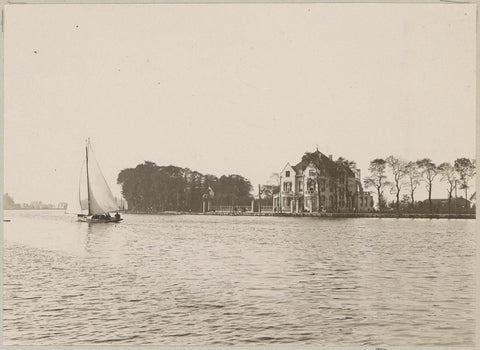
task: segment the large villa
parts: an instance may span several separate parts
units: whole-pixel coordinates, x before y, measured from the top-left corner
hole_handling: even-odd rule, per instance
[[[359,169],[352,170],[346,165],[333,161],[332,155],[328,157],[318,151],[307,154],[298,164],[291,166],[288,162],[280,174],[280,192],[273,197],[273,210],[277,212],[289,212],[293,213],[308,212],[364,212],[373,211],[373,198],[370,193],[363,190]]]

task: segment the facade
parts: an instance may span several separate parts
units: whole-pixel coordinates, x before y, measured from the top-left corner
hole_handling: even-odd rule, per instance
[[[306,154],[298,164],[291,166],[288,162],[280,174],[280,192],[273,197],[273,210],[277,212],[289,212],[293,213],[308,212],[364,212],[373,211],[373,198],[369,192],[364,192],[362,187],[359,168],[354,172],[347,166],[333,161],[332,156],[328,157],[318,151]]]

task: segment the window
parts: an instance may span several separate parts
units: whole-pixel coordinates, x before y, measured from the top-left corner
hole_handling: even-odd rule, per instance
[[[285,177],[290,177],[290,171],[286,171],[285,173]]]
[[[290,182],[284,182],[283,185],[283,191],[286,192],[290,192],[292,189],[292,183]]]
[[[298,183],[298,191],[301,192],[303,191],[303,183],[304,182],[300,181]]]
[[[309,172],[309,176],[316,176],[316,170],[312,169],[310,169]]]
[[[320,189],[321,191],[325,191],[326,183],[325,179],[321,179],[320,182]]]
[[[310,191],[314,191],[315,189],[315,181],[312,179],[308,179],[307,186],[308,186],[308,190]]]

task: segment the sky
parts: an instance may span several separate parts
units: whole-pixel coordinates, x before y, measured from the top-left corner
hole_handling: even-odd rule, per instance
[[[475,158],[475,5],[469,4],[172,4],[136,5],[5,5],[4,189],[19,203],[37,200],[52,203],[69,200],[77,190],[86,137],[90,137],[98,161],[114,193],[121,193],[116,181],[119,172],[148,160],[160,165],[175,165],[214,175],[239,174],[248,178],[254,185],[267,182],[271,174],[282,170],[286,163],[297,164],[304,152],[318,149],[325,154],[354,160],[366,177],[370,160],[394,155],[407,160],[430,158],[436,163],[451,162],[460,157]],[[446,198],[445,185],[436,183],[433,198]]]

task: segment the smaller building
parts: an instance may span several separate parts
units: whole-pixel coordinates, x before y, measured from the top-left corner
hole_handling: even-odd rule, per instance
[[[202,212],[207,212],[211,211],[213,207],[212,205],[215,195],[215,194],[210,184],[202,196]]]
[[[355,211],[362,212],[373,212],[374,210],[374,204],[373,197],[369,191],[363,191],[362,187],[360,187],[357,200],[358,208],[355,208]]]
[[[451,198],[450,203],[448,198],[446,199],[432,199],[432,209],[433,213],[446,214],[453,214],[457,213],[460,214],[472,211],[471,210],[471,202],[460,196],[456,198]],[[430,203],[428,199],[427,199],[419,203],[419,209],[423,212],[430,212]]]

